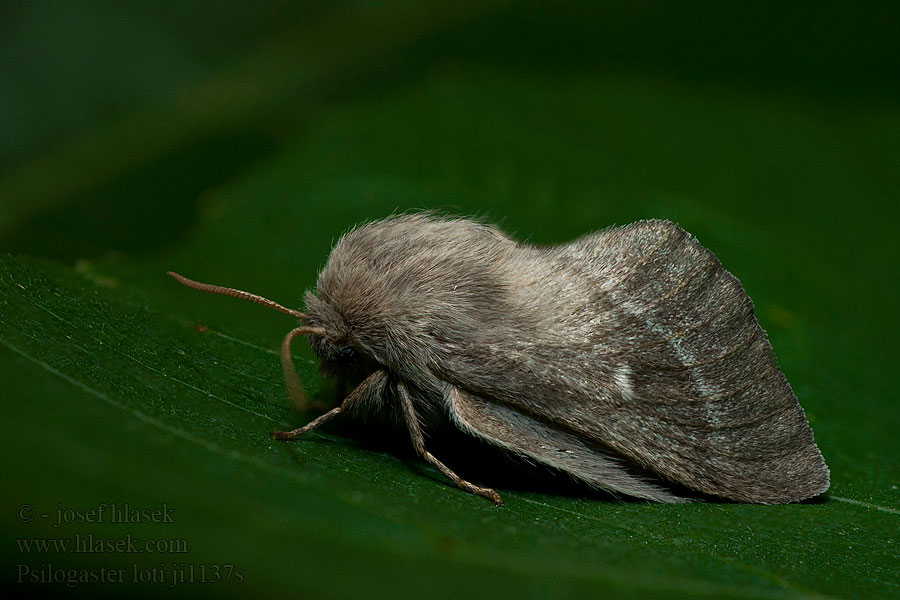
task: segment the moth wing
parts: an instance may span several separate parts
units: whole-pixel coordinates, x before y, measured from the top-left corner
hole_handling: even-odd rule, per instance
[[[568,245],[542,249],[540,288],[520,290],[524,299],[550,308],[508,324],[506,332],[466,346],[457,356],[444,356],[440,377],[481,400],[498,403],[560,431],[566,431],[586,445],[604,448],[663,478],[704,493],[746,502],[777,503],[796,501],[818,495],[828,488],[829,474],[804,413],[775,360],[770,344],[754,315],[753,304],[737,279],[723,268],[716,257],[680,227],[668,221],[645,221],[591,235]],[[468,411],[486,410],[484,403],[469,401]],[[466,415],[466,402],[463,398],[460,413]],[[464,421],[477,430],[474,418]]]
[[[647,478],[634,473],[618,458],[594,444],[562,429],[553,428],[525,414],[492,400],[479,397],[452,385],[447,385],[446,398],[452,420],[463,430],[534,462],[567,472],[571,476],[599,489],[660,502],[679,502],[685,501]]]
[[[817,495],[828,488],[829,474],[802,409],[775,360],[772,347],[754,315],[753,305],[737,278],[723,268],[716,256],[680,227],[667,221],[647,221],[610,231],[592,243],[604,247],[605,256],[621,257],[608,265],[611,280],[591,282],[606,289],[600,305],[616,331],[624,343],[595,353],[596,364],[604,366],[606,393],[586,405],[600,426],[598,432],[612,447],[663,476],[700,491],[737,500],[766,503],[795,501]]]

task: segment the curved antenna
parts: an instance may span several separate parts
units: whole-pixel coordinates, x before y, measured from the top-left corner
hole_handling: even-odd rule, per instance
[[[285,307],[276,302],[272,301],[261,296],[244,291],[232,288],[198,282],[187,278],[175,272],[168,271],[167,274],[183,285],[200,291],[229,296],[253,302],[292,316],[304,321],[308,319],[308,315],[300,311]]]
[[[308,399],[301,381],[294,367],[291,355],[291,343],[294,338],[300,335],[314,335],[325,336],[325,330],[317,327],[301,326],[287,333],[282,342],[281,355],[281,359],[286,390],[296,409],[300,411],[304,411],[308,409]]]

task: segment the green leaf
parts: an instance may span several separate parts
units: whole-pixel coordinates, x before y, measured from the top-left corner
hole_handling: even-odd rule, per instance
[[[64,591],[64,585],[30,580],[71,570],[123,569],[124,583],[79,583],[76,589],[93,594],[342,597],[734,597],[738,598],[889,597],[900,594],[900,473],[895,378],[899,252],[896,240],[900,113],[880,84],[847,98],[821,89],[824,79],[784,95],[760,72],[736,86],[712,67],[676,81],[638,70],[567,64],[587,38],[532,65],[513,52],[522,32],[552,31],[527,10],[475,4],[444,12],[413,3],[406,21],[396,21],[392,11],[351,4],[286,33],[273,34],[177,96],[119,116],[0,179],[0,196],[17,200],[0,207],[0,269],[0,375],[4,384],[5,473],[6,581],[26,580],[20,589]],[[258,293],[299,309],[336,237],[356,223],[416,207],[484,215],[518,237],[540,244],[564,241],[598,228],[650,217],[674,219],[700,238],[745,285],[832,471],[832,489],[819,501],[783,506],[706,503],[674,506],[609,501],[568,485],[539,485],[478,466],[477,450],[440,446],[442,456],[498,487],[506,503],[502,508],[460,491],[410,454],[405,437],[379,423],[341,422],[292,443],[273,442],[268,434],[309,420],[292,410],[284,392],[277,349],[292,320],[262,307],[189,291],[165,276],[165,270]],[[74,552],[24,548],[31,541],[75,538],[162,543],[166,552]],[[334,390],[318,376],[312,354],[298,343],[295,358],[302,380],[316,399],[332,403]],[[126,505],[170,515],[171,523],[110,523]],[[552,21],[576,37],[587,35],[575,14]],[[163,583],[141,583],[157,566]],[[477,47],[480,60],[466,53],[466,40]],[[690,62],[688,43],[676,55]]]

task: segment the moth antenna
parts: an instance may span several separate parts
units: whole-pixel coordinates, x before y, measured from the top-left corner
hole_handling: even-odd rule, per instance
[[[285,337],[282,344],[281,359],[286,390],[297,410],[304,411],[308,406],[308,399],[301,381],[294,367],[290,349],[292,340],[299,335],[310,334],[325,335],[325,331],[319,327],[301,326],[290,331]],[[308,314],[284,306],[267,298],[241,290],[194,281],[174,272],[168,271],[167,274],[183,285],[200,291],[229,296],[251,301],[295,317],[303,321],[308,320]]]
[[[167,274],[183,285],[200,291],[229,296],[250,301],[298,318],[302,321],[309,319],[307,314],[297,310],[285,307],[278,303],[258,295],[241,290],[215,285],[203,283],[192,280],[174,272],[168,271]]]
[[[308,407],[308,399],[301,381],[294,367],[291,355],[291,343],[295,337],[300,335],[313,334],[323,336],[326,334],[325,330],[317,327],[306,326],[302,326],[294,329],[287,333],[282,342],[281,355],[281,359],[285,383],[285,387],[296,409],[300,411],[305,411]]]

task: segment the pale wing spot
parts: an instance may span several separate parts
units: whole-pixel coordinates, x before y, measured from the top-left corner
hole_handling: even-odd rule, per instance
[[[623,399],[629,402],[634,399],[634,392],[632,386],[631,378],[633,374],[631,367],[626,364],[618,366],[613,374],[613,378],[622,395]]]

